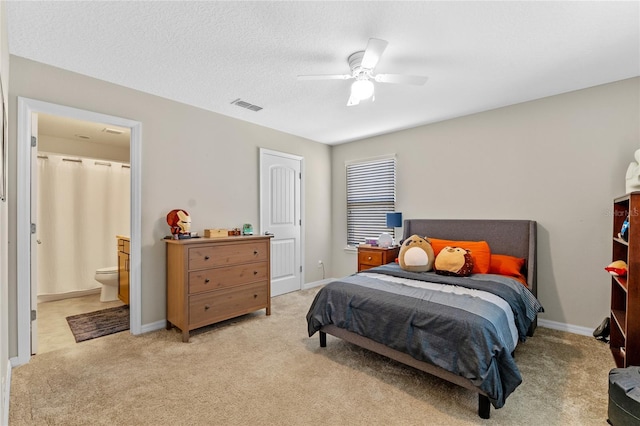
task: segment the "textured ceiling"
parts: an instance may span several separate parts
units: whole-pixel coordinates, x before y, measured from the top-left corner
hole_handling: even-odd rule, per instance
[[[399,130],[640,75],[640,2],[314,2],[114,1],[110,2],[92,1],[8,1],[7,8],[10,53],[327,144],[336,144]],[[347,58],[353,52],[364,49],[370,36],[389,41],[375,72],[422,75],[430,77],[424,87],[377,83],[375,101],[346,107],[351,80],[297,81],[297,74],[349,74]],[[231,104],[237,98],[264,108],[257,113]]]

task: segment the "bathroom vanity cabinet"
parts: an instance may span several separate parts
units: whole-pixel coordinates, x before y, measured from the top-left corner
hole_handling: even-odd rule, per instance
[[[182,330],[182,342],[188,342],[191,330],[249,313],[264,308],[267,316],[271,314],[270,293],[270,236],[235,236],[237,237],[201,238],[178,240],[166,240],[167,288],[167,330],[174,326]]]
[[[130,272],[130,264],[129,260],[130,252],[130,241],[129,237],[119,236],[117,236],[118,254],[118,298],[127,305],[129,305],[129,294]]]

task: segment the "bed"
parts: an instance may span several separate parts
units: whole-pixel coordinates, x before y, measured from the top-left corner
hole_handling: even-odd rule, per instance
[[[307,314],[308,333],[310,337],[319,331],[320,347],[326,347],[326,333],[335,336],[478,393],[478,416],[489,419],[491,405],[501,409],[508,397],[522,381],[514,356],[515,346],[534,334],[538,313],[544,311],[537,298],[536,249],[536,221],[522,220],[410,219],[404,221],[404,237],[418,235],[436,239],[467,241],[486,241],[493,256],[499,254],[524,259],[520,279],[498,274],[473,274],[468,277],[450,277],[428,272],[411,272],[402,270],[396,262],[357,273],[326,285],[317,294]]]

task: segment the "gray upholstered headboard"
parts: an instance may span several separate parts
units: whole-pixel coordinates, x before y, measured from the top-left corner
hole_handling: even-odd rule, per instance
[[[423,236],[441,239],[476,241],[487,241],[492,253],[510,255],[526,259],[526,276],[529,287],[533,294],[537,296],[536,247],[537,231],[537,222],[528,220],[486,220],[480,219],[476,220],[456,219],[409,219],[404,221],[404,239],[415,234]]]

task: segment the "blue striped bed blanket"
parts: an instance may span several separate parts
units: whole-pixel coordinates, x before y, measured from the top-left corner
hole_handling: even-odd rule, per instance
[[[411,272],[402,270],[397,264],[388,264],[355,274],[328,284],[318,292],[307,314],[308,332],[310,337],[324,325],[331,324],[368,338],[394,349],[468,379],[477,387],[486,393],[495,409],[502,407],[508,397],[523,381],[513,356],[517,342],[525,342],[529,327],[543,307],[532,293],[519,281],[504,276],[489,274],[474,274],[468,277],[454,277],[439,275],[432,272]]]

